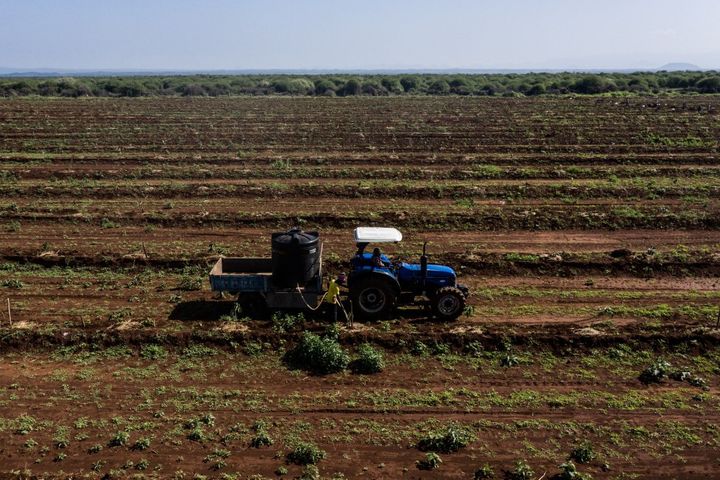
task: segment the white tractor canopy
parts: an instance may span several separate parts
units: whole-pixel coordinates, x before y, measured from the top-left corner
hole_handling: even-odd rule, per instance
[[[359,227],[354,230],[354,239],[356,244],[379,243],[396,243],[402,241],[402,233],[395,228],[379,227]]]

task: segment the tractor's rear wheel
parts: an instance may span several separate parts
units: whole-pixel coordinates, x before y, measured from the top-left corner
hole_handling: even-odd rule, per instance
[[[354,314],[363,319],[370,320],[374,320],[382,318],[388,315],[395,305],[396,301],[396,296],[394,290],[387,282],[370,277],[359,281],[351,290],[351,295],[353,303],[353,310]]]
[[[431,299],[432,310],[435,317],[442,321],[454,321],[465,311],[465,297],[461,290],[455,287],[444,287],[439,289]]]

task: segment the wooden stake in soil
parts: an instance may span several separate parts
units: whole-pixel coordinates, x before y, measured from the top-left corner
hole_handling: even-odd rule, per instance
[[[12,326],[11,307],[9,296],[7,299],[7,307],[9,322],[11,328]]]

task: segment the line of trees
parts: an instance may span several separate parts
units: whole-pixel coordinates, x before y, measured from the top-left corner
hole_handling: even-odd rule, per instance
[[[606,94],[616,92],[630,94],[693,93],[709,94],[720,93],[720,72],[659,72],[655,73],[605,74],[554,73],[504,74],[415,74],[393,75],[202,75],[103,77],[66,77],[0,78],[0,96],[7,97],[36,95],[54,97],[84,97],[205,96],[255,95],[340,96],[435,95],[526,96],[576,94]]]

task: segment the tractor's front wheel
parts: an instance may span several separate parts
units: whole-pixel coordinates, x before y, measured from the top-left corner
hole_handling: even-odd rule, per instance
[[[353,285],[351,292],[354,314],[361,318],[368,320],[375,320],[387,316],[394,306],[396,302],[396,296],[391,286],[386,282],[374,280],[372,277],[359,281],[357,285]]]
[[[444,287],[439,289],[431,299],[431,303],[434,316],[442,321],[454,321],[465,311],[465,296],[460,289],[453,287]]]

